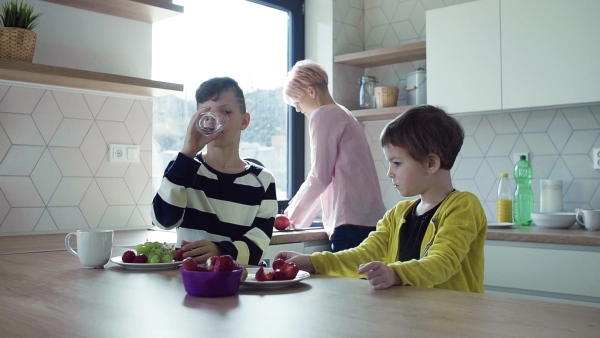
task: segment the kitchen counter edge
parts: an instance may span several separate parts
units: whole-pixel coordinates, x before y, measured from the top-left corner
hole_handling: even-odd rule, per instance
[[[600,231],[589,231],[582,228],[556,229],[548,229],[535,226],[515,227],[508,229],[488,229],[486,240],[556,244],[590,246],[600,246]],[[0,236],[0,255],[20,253],[65,250],[64,241],[66,233]],[[136,230],[115,230],[114,246],[129,246],[141,243],[147,240],[166,242],[175,242],[176,238],[175,232],[151,229],[151,230],[140,229]],[[314,241],[328,240],[328,236],[324,229],[309,229],[294,231],[274,231],[270,244],[273,245]],[[77,242],[73,239],[72,246]]]

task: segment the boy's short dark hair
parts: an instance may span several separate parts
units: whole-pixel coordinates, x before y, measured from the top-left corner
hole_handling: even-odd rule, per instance
[[[216,77],[203,82],[196,91],[196,101],[198,105],[209,100],[216,100],[222,92],[232,91],[236,97],[242,113],[246,112],[245,98],[243,92],[236,81],[228,77]]]
[[[381,133],[380,142],[382,147],[388,145],[404,148],[412,158],[418,161],[424,161],[428,155],[432,153],[437,154],[440,158],[440,168],[448,170],[451,169],[462,146],[464,138],[464,131],[462,127],[456,119],[448,114],[442,109],[429,105],[422,105],[410,109],[387,124]]]

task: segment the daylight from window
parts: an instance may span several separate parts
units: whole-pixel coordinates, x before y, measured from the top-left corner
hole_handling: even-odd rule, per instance
[[[286,76],[288,55],[288,13],[244,0],[180,0],[174,2],[185,7],[184,14],[153,24],[153,48],[152,77],[162,81],[184,84],[184,93],[154,99],[153,140],[153,193],[157,190],[166,165],[181,149],[190,118],[196,112],[195,91],[200,84],[209,78],[227,76],[236,80],[244,92],[248,111],[251,115],[250,126],[241,133],[240,157],[257,159],[275,175],[278,199],[287,199],[287,131],[288,125],[287,114],[288,108],[282,101],[282,84]]]

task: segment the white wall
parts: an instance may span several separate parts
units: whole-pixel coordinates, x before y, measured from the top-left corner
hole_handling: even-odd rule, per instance
[[[320,65],[328,74],[330,78],[329,85],[330,92],[333,92],[333,78],[334,74],[333,69],[333,51],[332,47],[333,35],[333,27],[332,23],[333,13],[333,0],[305,0],[305,58],[313,61]],[[306,119],[305,128],[305,172],[309,173],[311,166],[310,145],[308,129],[308,119]]]
[[[77,229],[96,228],[123,229],[150,227],[152,152],[152,102],[149,98],[27,84],[0,80],[0,236],[21,234],[67,232]],[[28,0],[36,12],[42,13],[39,26],[34,30],[37,34],[37,42],[33,63],[150,79],[152,26],[149,24],[35,0]],[[107,161],[108,143],[141,145],[140,163],[115,163]]]
[[[34,11],[41,14],[39,26],[33,30],[37,33],[37,42],[33,62],[41,64],[149,79],[151,78],[152,50],[152,28],[151,24],[93,12],[81,10],[48,2],[36,0],[24,1],[34,6]],[[0,0],[1,5],[8,0]]]

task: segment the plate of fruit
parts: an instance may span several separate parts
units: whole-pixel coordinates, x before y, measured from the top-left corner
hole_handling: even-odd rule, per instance
[[[111,262],[115,263],[128,269],[141,270],[157,270],[173,268],[182,264],[181,258],[178,254],[179,250],[175,250],[173,245],[159,242],[146,242],[143,244],[139,244],[134,247],[134,250],[128,250],[121,256],[117,256],[110,258]]]
[[[311,276],[307,271],[300,270],[296,264],[288,262],[282,259],[276,259],[273,263],[271,268],[266,268],[262,267],[258,268],[248,268],[248,276],[241,284],[246,287],[263,288],[277,288],[289,286],[299,282]]]

